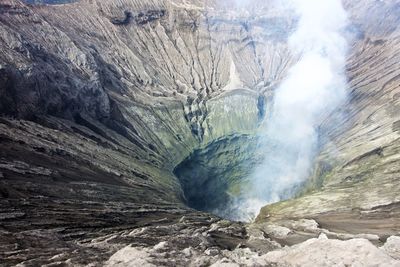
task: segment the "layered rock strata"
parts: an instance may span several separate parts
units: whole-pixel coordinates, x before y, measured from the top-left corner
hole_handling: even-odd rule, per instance
[[[17,0],[5,0],[0,3],[0,208],[0,259],[5,266],[21,263],[27,265],[61,264],[68,265],[133,265],[138,255],[144,259],[140,264],[194,266],[229,263],[253,265],[290,265],[297,254],[327,246],[335,255],[337,246],[347,245],[350,252],[380,256],[383,264],[397,264],[396,238],[387,236],[399,234],[398,178],[399,130],[399,15],[400,4],[395,1],[345,1],[351,23],[349,36],[351,43],[347,68],[350,99],[338,114],[323,114],[321,121],[321,152],[312,177],[298,198],[264,208],[254,224],[233,223],[190,208],[200,203],[205,210],[217,207],[230,196],[238,193],[253,165],[261,160],[256,141],[260,128],[267,123],[274,91],[296,59],[287,48],[287,37],[295,25],[295,19],[273,1],[267,5],[261,1],[250,11],[231,10],[231,3],[192,1],[85,0],[51,5],[29,5]],[[292,248],[267,253],[286,245],[294,245],[322,234],[337,240],[313,239]],[[186,170],[194,168],[207,172],[199,178]],[[352,261],[363,264],[368,257]],[[333,256],[331,263],[341,261]],[[208,197],[204,204],[197,201]],[[360,253],[359,246],[366,248]]]

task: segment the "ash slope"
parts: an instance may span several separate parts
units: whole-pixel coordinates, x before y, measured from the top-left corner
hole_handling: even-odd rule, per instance
[[[5,0],[0,5],[0,110],[3,115],[0,122],[0,159],[1,257],[6,265],[23,262],[27,265],[61,263],[73,265],[106,262],[112,254],[128,245],[141,248],[130,253],[142,256],[154,265],[186,265],[199,259],[198,265],[212,264],[226,257],[235,262],[241,253],[255,257],[255,251],[262,254],[287,244],[292,245],[323,233],[338,239],[350,239],[361,233],[377,245],[384,243],[388,235],[398,234],[398,174],[399,68],[399,4],[394,1],[353,1],[346,3],[356,35],[348,62],[352,101],[344,107],[348,115],[345,120],[334,120],[330,116],[324,125],[328,142],[324,143],[316,173],[303,197],[265,208],[257,220],[258,224],[246,225],[223,221],[216,217],[189,209],[184,204],[181,185],[173,173],[174,168],[195,150],[224,139],[243,136],[255,137],[258,129],[266,120],[274,89],[285,76],[285,72],[297,60],[288,53],[285,40],[294,23],[278,8],[259,8],[248,14],[227,11],[213,3],[205,7],[198,1],[110,1],[80,1],[72,4],[45,6],[30,6],[16,0]],[[348,222],[369,224],[356,229],[347,228]],[[117,253],[107,263],[112,264],[122,260]],[[239,181],[233,180],[227,190],[233,192]],[[269,257],[268,262],[277,261]]]

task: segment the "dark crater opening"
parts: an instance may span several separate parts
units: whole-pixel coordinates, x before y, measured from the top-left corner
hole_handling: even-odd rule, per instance
[[[239,196],[241,192],[246,186],[248,179],[255,167],[261,160],[261,153],[257,152],[258,145],[257,138],[244,135],[239,136],[230,136],[213,142],[204,148],[196,150],[175,168],[174,173],[179,179],[184,193],[184,200],[189,207],[202,211],[210,212],[225,218],[229,218],[228,210],[230,201],[235,197]]]

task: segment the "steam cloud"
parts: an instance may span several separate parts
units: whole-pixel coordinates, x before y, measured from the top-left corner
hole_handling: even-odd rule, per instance
[[[340,0],[292,0],[293,7],[299,18],[297,29],[289,38],[289,46],[293,54],[301,59],[290,70],[288,76],[276,90],[274,98],[273,111],[268,120],[265,132],[265,159],[262,165],[256,169],[251,179],[252,188],[232,204],[231,211],[236,211],[236,219],[247,220],[257,214],[262,206],[291,197],[296,192],[296,188],[304,182],[310,174],[313,164],[317,149],[318,135],[318,126],[322,115],[334,111],[346,98],[346,79],[344,73],[347,45],[346,41],[342,34],[347,22],[347,16]]]

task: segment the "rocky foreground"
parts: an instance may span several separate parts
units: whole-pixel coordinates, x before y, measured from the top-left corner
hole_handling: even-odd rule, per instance
[[[322,114],[320,152],[314,173],[297,198],[265,207],[253,223],[231,222],[191,208],[222,205],[246,183],[246,176],[261,159],[257,144],[257,131],[267,122],[274,91],[297,58],[287,49],[287,37],[296,22],[278,4],[260,1],[254,9],[245,11],[233,10],[230,2],[194,1],[84,0],[53,5],[28,5],[18,0],[2,0],[0,7],[0,265],[37,266],[41,265],[142,266],[386,266],[400,266],[400,75],[400,1],[343,1],[351,22],[348,31],[351,47],[348,58],[349,100],[337,114]],[[190,158],[195,159],[182,167],[184,176],[176,174],[176,167]],[[186,170],[194,168],[213,172],[195,176]]]

